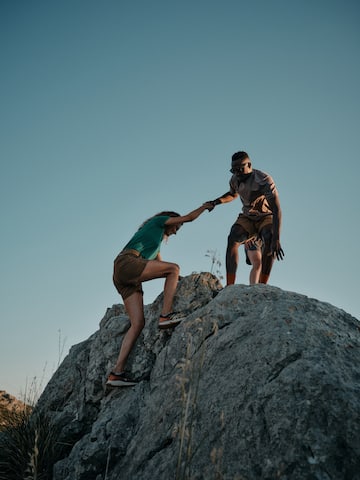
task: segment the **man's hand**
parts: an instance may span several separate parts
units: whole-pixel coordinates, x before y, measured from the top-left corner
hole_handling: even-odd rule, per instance
[[[271,250],[270,255],[277,258],[277,260],[283,260],[284,255],[285,256],[284,252],[282,248],[279,240],[274,239],[271,245]]]
[[[220,204],[221,203],[219,199],[217,199],[215,200],[206,202],[206,204],[207,204],[211,205],[208,207],[208,211],[211,212],[215,207],[216,206]]]
[[[214,209],[215,205],[214,206],[212,201],[208,201],[204,203],[203,206],[206,209],[210,212]]]

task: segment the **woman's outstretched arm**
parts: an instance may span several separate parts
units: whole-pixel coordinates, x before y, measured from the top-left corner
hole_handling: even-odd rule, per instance
[[[186,215],[177,217],[170,217],[165,223],[166,226],[175,225],[184,223],[191,222],[197,218],[207,209],[211,209],[213,207],[212,206],[211,202],[206,202],[201,206],[194,210],[190,212]]]

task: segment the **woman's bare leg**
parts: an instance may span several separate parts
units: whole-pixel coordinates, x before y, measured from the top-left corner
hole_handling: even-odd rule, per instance
[[[144,319],[143,296],[141,292],[136,292],[124,300],[125,308],[129,316],[131,325],[129,329],[124,336],[117,362],[114,370],[117,374],[124,370],[126,362],[131,351],[144,326]],[[178,281],[179,273],[179,266],[173,263],[154,260],[148,262],[143,271],[139,279],[140,282],[148,281],[153,279],[165,277],[164,296],[162,314],[166,314],[171,312],[172,305]]]
[[[123,301],[130,320],[131,324],[123,339],[120,351],[114,371],[117,373],[124,371],[125,365],[128,357],[132,349],[144,326],[144,320],[143,297],[142,293],[136,292]]]
[[[153,260],[148,262],[140,277],[140,282],[151,280],[157,278],[165,278],[164,293],[164,297],[162,310],[161,314],[165,315],[171,312],[172,308],[173,300],[178,282],[179,272],[180,270],[178,265],[174,263],[160,261],[158,260]]]

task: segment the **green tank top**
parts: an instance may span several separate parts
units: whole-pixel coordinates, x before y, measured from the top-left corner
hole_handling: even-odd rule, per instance
[[[150,219],[138,230],[124,248],[125,249],[133,249],[138,251],[144,259],[154,260],[159,253],[164,234],[166,228],[165,223],[170,217],[168,216],[158,216]]]

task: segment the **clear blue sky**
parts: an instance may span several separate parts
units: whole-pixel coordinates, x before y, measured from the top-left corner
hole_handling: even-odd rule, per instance
[[[278,187],[283,213],[282,245],[286,255],[285,261],[275,263],[269,284],[326,301],[360,318],[358,241],[360,236],[358,199],[360,116],[360,8],[357,1],[311,0],[297,1],[285,0],[159,1],[87,0],[41,1],[9,0],[0,3],[0,123],[1,295],[0,388],[18,396],[36,378],[46,384],[59,362],[59,343],[65,342],[65,351],[94,333],[108,306],[122,302],[112,284],[112,261],[143,220],[165,208],[185,213],[227,191],[231,154],[238,150],[247,150],[255,168],[271,173]],[[186,226],[162,248],[162,258],[179,263],[183,274],[210,270],[210,259],[205,256],[208,249],[218,251],[223,276],[227,234],[241,207],[239,199],[201,216],[197,221]],[[162,290],[162,281],[145,284],[145,303],[151,303]],[[249,268],[242,257],[236,283],[248,283]]]

